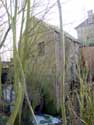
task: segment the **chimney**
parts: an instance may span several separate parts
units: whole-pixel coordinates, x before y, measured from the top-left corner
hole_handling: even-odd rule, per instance
[[[89,24],[93,23],[93,10],[89,10],[88,13],[88,22]]]

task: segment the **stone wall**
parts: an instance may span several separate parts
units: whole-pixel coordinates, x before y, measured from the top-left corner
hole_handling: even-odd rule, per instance
[[[33,89],[34,83],[36,87],[37,86],[40,86],[47,91],[49,91],[45,94],[48,94],[49,98],[47,96],[47,99],[49,99],[51,103],[52,104],[51,100],[52,102],[53,100],[55,105],[59,105],[60,103],[60,98],[61,94],[60,91],[62,82],[60,79],[60,74],[61,76],[63,72],[62,63],[61,63],[63,59],[63,54],[60,53],[64,52],[62,51],[63,47],[59,45],[60,40],[59,42],[60,33],[59,29],[53,28],[53,27],[48,25],[41,21],[40,22],[38,20],[30,21],[34,24],[32,24],[32,29],[34,28],[34,30],[32,30],[30,39],[31,39],[31,57],[29,57],[28,61],[30,65],[28,65],[28,73],[27,73],[29,77],[28,76],[27,82],[31,84],[29,85],[28,86],[29,89],[31,85]],[[65,33],[65,46],[66,60],[66,64],[65,66],[66,70],[65,79],[65,83],[69,83],[73,80],[75,79],[76,73],[76,64],[78,63],[79,53],[79,46],[80,46],[79,42],[71,36],[70,35]],[[32,90],[30,95],[28,95],[32,97]],[[29,80],[30,78],[30,72],[31,74],[31,80]],[[33,80],[34,81],[30,82],[32,79],[33,76]],[[39,88],[38,92],[41,91]],[[34,26],[38,24],[38,26]],[[65,84],[65,88],[67,88],[66,86]],[[38,89],[34,90],[37,91],[37,90]],[[40,96],[42,95],[40,94],[39,94]],[[40,50],[43,49],[42,51]],[[61,50],[62,52],[60,52]],[[35,91],[34,93],[36,93]],[[67,91],[66,92],[67,94]]]

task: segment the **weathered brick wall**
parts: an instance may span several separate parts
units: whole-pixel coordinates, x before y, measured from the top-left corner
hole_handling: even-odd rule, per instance
[[[59,30],[56,29],[51,27],[52,26],[45,25],[42,21],[38,24],[38,21],[32,21],[33,25],[32,23],[31,38],[31,57],[30,57],[28,62],[32,64],[27,66],[29,66],[28,71],[31,69],[31,73],[32,73],[31,77],[34,76],[35,76],[35,78],[34,82],[37,81],[42,83],[42,85],[46,86],[47,83],[48,85],[50,86],[46,89],[50,88],[49,90],[49,94],[50,92],[54,100],[56,100],[57,104],[59,104],[60,98],[60,94],[61,82],[59,78],[61,74],[61,71],[63,74],[63,70],[60,63],[63,62],[60,60],[63,60],[63,56],[61,55],[59,55],[60,49],[60,47],[62,52],[62,46],[59,46],[59,39],[60,35]],[[70,37],[71,36],[67,34],[67,37],[65,33],[65,44],[66,62],[66,66],[65,83],[65,91],[67,94],[70,85],[69,84],[75,77],[74,78],[76,71],[76,63],[78,63],[79,53],[79,45],[80,45],[74,38]],[[42,42],[44,42],[44,47],[45,51],[44,54],[40,55],[39,54],[38,45]],[[37,25],[37,24],[39,25],[35,27],[36,24]],[[31,91],[31,95],[32,97],[32,93]],[[31,85],[35,83],[30,84]],[[34,31],[33,29],[34,27]],[[46,82],[50,82],[48,83]]]
[[[81,49],[83,60],[85,64],[85,65],[91,73],[94,73],[94,47],[92,46],[88,46],[86,47],[82,47]]]

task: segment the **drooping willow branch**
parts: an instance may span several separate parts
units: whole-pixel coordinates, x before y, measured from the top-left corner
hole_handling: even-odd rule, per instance
[[[11,28],[11,26],[9,26],[3,38],[3,39],[0,44],[0,49],[1,49],[5,42],[8,34]]]

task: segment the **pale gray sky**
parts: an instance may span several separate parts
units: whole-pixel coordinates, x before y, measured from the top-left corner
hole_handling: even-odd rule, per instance
[[[74,27],[81,23],[81,22],[87,18],[87,11],[92,9],[93,11],[94,9],[94,0],[61,0],[62,6],[62,10],[63,22],[64,30],[65,30],[72,35],[77,38],[77,34],[75,30],[74,31]],[[56,8],[57,8],[56,6],[53,10],[53,14],[51,16],[51,20],[47,21],[51,24],[53,24],[59,26],[58,16],[58,12]]]
[[[63,23],[64,29],[65,30],[72,35],[77,38],[77,34],[75,30],[74,31],[74,27],[78,25],[80,23],[85,19],[87,18],[87,11],[92,9],[93,11],[94,9],[94,0],[61,0],[62,8]],[[54,9],[51,9],[45,18],[45,20],[46,22],[51,24],[54,25],[59,26],[58,13],[58,11],[57,4],[52,8]],[[36,0],[40,5],[41,6],[36,9],[37,11],[41,10],[45,8],[45,2],[47,5],[47,2],[49,2],[49,6],[56,2],[56,0]]]

